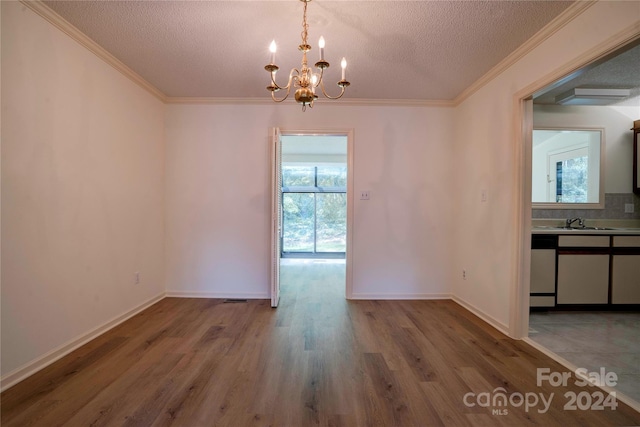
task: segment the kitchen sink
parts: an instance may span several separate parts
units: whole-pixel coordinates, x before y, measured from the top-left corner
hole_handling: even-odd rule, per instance
[[[575,228],[579,230],[581,229],[584,230],[616,230],[615,228],[603,227],[584,227],[582,228]]]
[[[586,226],[584,227],[555,227],[556,229],[563,230],[573,230],[577,231],[592,230],[616,230],[615,228],[603,227],[592,227]]]

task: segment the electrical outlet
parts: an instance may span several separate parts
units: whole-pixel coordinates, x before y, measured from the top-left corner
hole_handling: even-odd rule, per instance
[[[625,205],[624,212],[627,213],[634,213],[634,204],[632,203],[626,203]]]
[[[466,280],[467,276],[467,274],[466,270],[462,270],[462,276],[463,280]]]
[[[368,190],[363,190],[362,192],[361,190],[360,200],[369,200],[370,198],[370,191]]]
[[[140,282],[140,274],[139,272],[135,272],[134,275],[134,284],[139,284]]]
[[[487,202],[487,190],[483,189],[481,192],[481,202],[483,203]]]

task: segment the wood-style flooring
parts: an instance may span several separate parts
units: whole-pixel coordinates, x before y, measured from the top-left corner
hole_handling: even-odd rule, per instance
[[[304,279],[313,268],[313,262],[283,271],[283,288],[280,308],[272,309],[267,300],[251,300],[246,303],[226,303],[217,299],[165,299],[1,394],[1,426],[293,426],[297,427],[316,426],[619,426],[640,424],[640,414],[621,403],[616,410],[565,410],[565,392],[595,392],[596,388],[560,387],[536,384],[536,368],[549,368],[553,373],[567,370],[525,343],[509,339],[452,301],[345,301],[344,282],[329,279]],[[514,403],[498,407],[478,406],[478,396],[501,387]],[[542,403],[526,411],[516,394],[540,393],[553,399],[548,411],[541,413]]]

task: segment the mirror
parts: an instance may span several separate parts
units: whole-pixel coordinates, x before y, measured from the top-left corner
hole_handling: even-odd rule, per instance
[[[604,209],[604,204],[604,129],[582,129],[568,128],[558,129],[546,128],[533,130],[532,147],[532,202],[534,208],[559,209]]]

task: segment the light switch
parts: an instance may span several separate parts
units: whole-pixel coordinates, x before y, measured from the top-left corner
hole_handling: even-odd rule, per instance
[[[487,202],[487,190],[484,190],[484,188],[481,192],[481,202]]]

